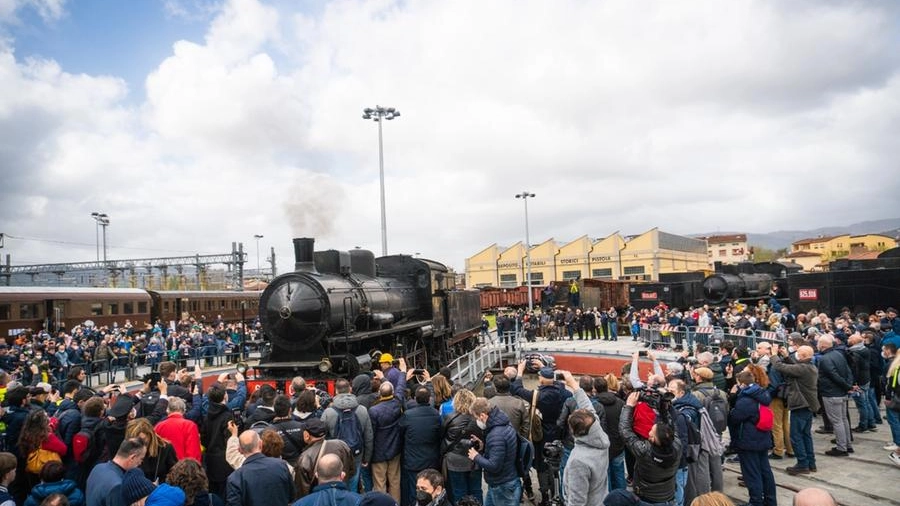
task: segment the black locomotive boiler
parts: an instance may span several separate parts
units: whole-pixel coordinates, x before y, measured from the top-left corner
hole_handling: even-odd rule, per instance
[[[309,238],[293,239],[296,263],[294,271],[275,277],[260,297],[260,319],[270,349],[261,359],[257,370],[264,378],[285,379],[297,375],[321,380],[353,376],[368,369],[380,352],[390,352],[396,357],[405,357],[411,366],[431,368],[446,364],[455,357],[474,348],[481,320],[479,291],[457,290],[446,266],[434,261],[403,255],[394,255],[377,258],[369,251],[358,249],[347,252],[333,250],[314,252],[314,240]]]

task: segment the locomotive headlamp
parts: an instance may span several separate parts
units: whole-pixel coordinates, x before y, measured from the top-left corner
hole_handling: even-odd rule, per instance
[[[329,372],[332,368],[332,364],[331,360],[327,357],[324,357],[320,362],[318,366],[319,371],[323,373],[325,373]]]

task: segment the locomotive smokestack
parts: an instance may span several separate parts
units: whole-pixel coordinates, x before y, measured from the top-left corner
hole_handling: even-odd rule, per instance
[[[293,241],[295,256],[295,271],[316,272],[314,261],[314,238],[294,238]]]

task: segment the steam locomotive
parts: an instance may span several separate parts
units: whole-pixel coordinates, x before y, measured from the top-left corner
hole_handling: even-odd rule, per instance
[[[477,290],[457,290],[446,266],[434,261],[403,255],[394,255],[376,258],[371,251],[358,249],[348,251],[314,251],[314,238],[295,238],[293,242],[296,262],[294,271],[275,277],[260,297],[260,320],[269,346],[256,369],[264,378],[285,379],[299,375],[333,386],[333,380],[340,377],[352,377],[370,368],[383,352],[406,358],[411,367],[435,368],[474,348],[481,323],[480,296]]]
[[[845,307],[854,313],[869,313],[877,309],[900,304],[900,247],[883,252],[877,259],[863,260],[836,260],[830,264],[828,272],[800,273],[800,266],[792,263],[766,262],[716,266],[716,272],[703,278],[696,277],[680,280],[667,280],[656,283],[632,284],[629,289],[631,304],[637,308],[652,307],[664,300],[670,307],[684,308],[701,305],[720,306],[732,300],[751,302],[774,299],[798,313],[814,309],[836,315]]]

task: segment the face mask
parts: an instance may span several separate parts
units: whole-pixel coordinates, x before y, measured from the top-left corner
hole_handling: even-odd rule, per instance
[[[486,423],[480,420],[477,420],[476,423],[478,427],[482,430],[485,430],[486,428]]]
[[[416,490],[416,500],[419,505],[424,506],[432,502],[432,498],[430,494],[426,492],[421,490]]]

